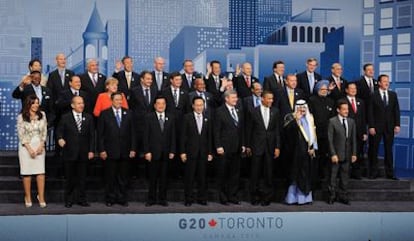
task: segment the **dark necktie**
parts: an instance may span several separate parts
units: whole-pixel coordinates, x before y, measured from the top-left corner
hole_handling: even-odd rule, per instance
[[[351,105],[354,112],[355,113],[357,113],[357,111],[354,99],[353,97],[351,100]]]
[[[174,99],[175,107],[179,106],[178,105],[178,100],[177,89],[174,89],[173,97]]]
[[[385,108],[388,104],[387,101],[386,93],[384,90],[382,98],[384,105]]]
[[[121,125],[121,119],[120,112],[118,109],[116,112],[116,118],[118,126],[119,128]]]
[[[164,124],[165,124],[162,114],[160,114],[159,117],[159,123],[162,133],[164,130]]]
[[[146,99],[145,97],[146,103],[148,106],[150,103],[150,99],[149,90],[147,87],[145,90],[145,95]]]
[[[342,120],[342,124],[345,131],[345,137],[347,138],[348,137],[347,133],[346,120],[344,117]]]
[[[75,91],[74,95],[77,96],[79,95],[78,91]]]

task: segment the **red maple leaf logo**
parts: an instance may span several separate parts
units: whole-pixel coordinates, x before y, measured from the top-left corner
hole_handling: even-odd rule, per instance
[[[208,223],[210,227],[214,228],[217,224],[218,223],[214,220],[216,219],[211,219]]]

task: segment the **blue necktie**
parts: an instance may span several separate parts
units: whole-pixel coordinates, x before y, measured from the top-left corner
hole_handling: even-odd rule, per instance
[[[119,128],[121,125],[121,117],[118,109],[116,112],[116,118],[118,126]]]

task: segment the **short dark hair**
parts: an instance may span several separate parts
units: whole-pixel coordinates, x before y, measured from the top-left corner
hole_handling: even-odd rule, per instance
[[[42,65],[41,60],[37,58],[35,58],[31,60],[30,61],[28,65],[29,68],[33,66],[35,62],[37,62],[41,65]]]
[[[192,104],[194,104],[196,100],[202,100],[204,104],[205,100],[200,96],[195,96],[192,100]]]
[[[371,63],[367,63],[363,65],[363,70],[365,71],[367,67],[372,66],[374,65]]]
[[[111,100],[113,100],[116,95],[121,95],[122,97],[123,93],[121,91],[117,91],[111,94]]]
[[[72,81],[74,77],[79,77],[77,78],[81,79],[79,75],[73,75],[69,80],[69,82],[73,82]]]
[[[41,72],[37,70],[34,70],[30,72],[30,75],[37,74],[41,75]]]
[[[132,59],[132,57],[131,57],[127,55],[123,57],[121,61],[124,65],[124,61],[127,59]]]
[[[342,105],[348,105],[348,103],[346,99],[339,99],[337,102],[337,108],[340,109]]]
[[[165,96],[161,95],[157,95],[154,100],[154,105],[157,101],[158,100],[163,99],[166,103],[167,101],[167,100]]]
[[[254,90],[255,87],[253,87],[257,84],[261,85],[260,86],[262,85],[258,82],[252,82],[250,87],[252,91],[253,90]]]
[[[221,64],[218,60],[214,60],[210,62],[210,66],[213,67],[213,64],[217,64],[221,65]]]
[[[191,62],[192,63],[194,62],[190,59],[185,59],[183,62],[183,66],[184,66],[186,62]]]
[[[279,60],[277,62],[276,60],[273,64],[273,69],[277,68],[277,65],[282,64],[284,65],[285,63],[283,61]]]
[[[274,95],[272,91],[268,90],[264,90],[262,93],[262,97],[266,96],[264,95],[270,95],[268,94]]]
[[[175,72],[170,73],[169,77],[170,79],[171,80],[178,76],[182,76],[181,75],[179,72],[175,71]]]
[[[382,74],[378,76],[378,80],[380,83],[382,79],[386,77],[389,78],[389,76],[385,74]]]
[[[147,70],[143,70],[140,74],[140,78],[144,78],[145,75],[148,74],[152,76],[152,73],[151,72]]]
[[[357,86],[357,83],[353,81],[351,82],[347,82],[346,86],[345,87],[347,90],[350,85],[354,85]]]

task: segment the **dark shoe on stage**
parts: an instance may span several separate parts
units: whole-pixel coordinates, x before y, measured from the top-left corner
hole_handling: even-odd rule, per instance
[[[270,205],[270,201],[262,201],[261,204],[261,206],[269,206]]]
[[[203,200],[200,200],[196,202],[200,205],[206,206],[207,205],[207,201]]]
[[[156,203],[152,201],[147,201],[145,204],[146,207],[149,207],[154,205]]]
[[[77,204],[83,207],[90,207],[90,204],[88,202],[84,201],[82,202],[80,202]]]
[[[397,177],[393,176],[387,176],[387,179],[395,180],[399,180]]]
[[[119,206],[120,205],[124,207],[128,207],[129,205],[130,204],[126,201],[121,201],[123,202],[119,202]]]
[[[251,205],[256,206],[257,206],[261,203],[257,200],[253,200],[252,202],[251,200]]]
[[[346,198],[341,198],[343,199],[339,199],[339,203],[340,202],[346,205],[350,205],[350,201]]]
[[[228,206],[229,205],[227,201],[221,200],[220,203],[221,204],[225,206]]]
[[[327,202],[329,205],[333,205],[335,200],[334,198],[329,198]]]
[[[166,207],[168,206],[168,202],[166,201],[161,201],[160,200],[159,205]]]
[[[184,206],[189,207],[192,205],[192,202],[188,201],[187,200],[184,204]]]
[[[112,202],[106,202],[106,206],[108,207],[112,207],[114,203]]]
[[[362,180],[362,177],[358,175],[354,175],[350,177],[353,179],[358,180]]]
[[[241,202],[237,200],[229,200],[229,202],[235,205],[241,205]]]
[[[378,175],[371,175],[370,174],[369,179],[377,179],[378,177]]]
[[[71,208],[73,204],[70,202],[66,202],[65,205],[66,208]]]

